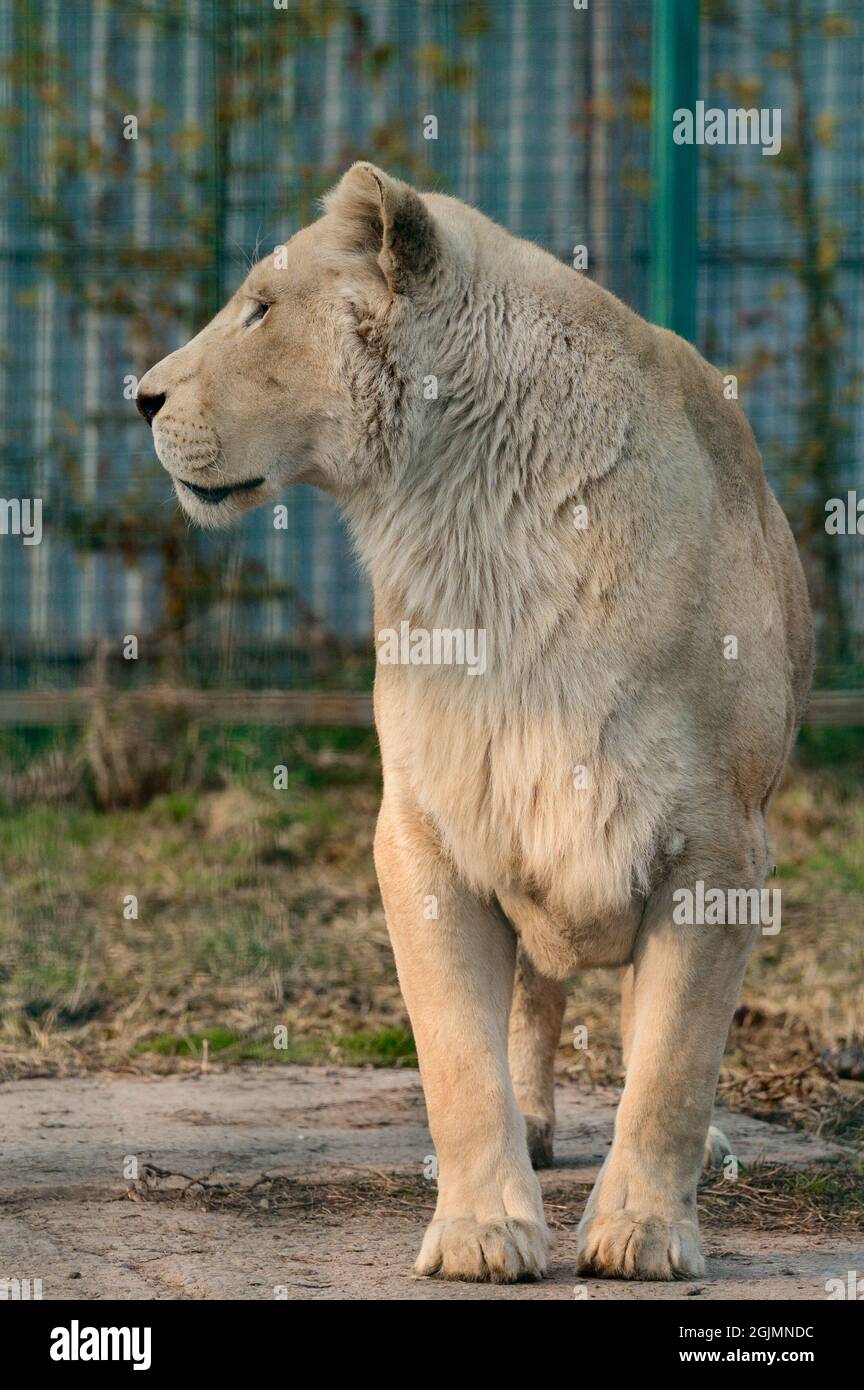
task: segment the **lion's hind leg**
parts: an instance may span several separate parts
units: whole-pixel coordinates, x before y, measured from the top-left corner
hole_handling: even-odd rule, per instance
[[[554,1060],[560,1040],[566,997],[565,986],[559,981],[550,979],[538,972],[520,943],[518,951],[509,1029],[508,1053],[511,1076],[517,1102],[525,1119],[530,1158],[535,1168],[552,1166],[555,1122],[554,1087]]]

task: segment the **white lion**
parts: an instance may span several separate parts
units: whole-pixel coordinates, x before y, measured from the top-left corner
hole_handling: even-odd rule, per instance
[[[506,1281],[543,1274],[549,1240],[531,1157],[549,1158],[553,1125],[553,1060],[561,1025],[564,978],[587,966],[624,966],[626,1078],[612,1146],[580,1223],[580,1270],[648,1279],[701,1274],[695,1193],[725,1039],[756,927],[675,924],[671,894],[698,881],[723,890],[761,887],[768,862],[764,816],[802,716],[811,673],[811,624],[805,583],[787,522],[766,484],[750,426],[714,371],[689,344],[639,318],[603,289],[453,198],[423,194],[363,162],[352,167],[326,201],[325,215],[260,264],[207,328],[145,375],[137,398],[185,511],[202,525],[221,525],[293,482],[315,483],[340,499],[375,588],[376,630],[484,633],[484,672],[457,661],[395,660],[379,667],[374,698],[385,775],[375,857],[400,979],[413,1025],[439,1170],[438,1206],[416,1263],[419,1274]]]

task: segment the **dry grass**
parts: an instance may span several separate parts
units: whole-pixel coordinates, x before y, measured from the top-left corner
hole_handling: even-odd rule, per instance
[[[864,1185],[860,1168],[818,1165],[802,1170],[777,1164],[756,1165],[730,1182],[717,1172],[706,1176],[700,1188],[700,1218],[705,1228],[723,1230],[733,1226],[770,1231],[775,1235],[785,1231],[796,1233],[864,1233]]]
[[[234,760],[213,777],[216,786],[200,794],[173,793],[138,810],[104,813],[85,806],[23,806],[0,823],[0,848],[6,873],[0,883],[0,983],[4,995],[0,1055],[4,1075],[64,1074],[101,1067],[156,1071],[198,1067],[206,1039],[213,1059],[341,1060],[346,1040],[380,1032],[387,1057],[404,1017],[372,863],[371,836],[379,793],[374,738],[362,733],[341,750],[322,740],[320,748],[295,733],[263,746],[258,735],[224,740],[212,753]],[[288,789],[273,790],[273,768],[280,763],[291,768]],[[138,918],[124,916],[124,901],[133,894],[138,898]],[[274,1028],[286,1026],[287,1048],[274,1048]]]
[[[263,1175],[251,1182],[211,1182],[207,1176],[197,1177],[144,1167],[138,1180],[128,1183],[127,1196],[131,1201],[186,1204],[199,1210],[228,1210],[251,1217],[314,1218],[317,1223],[332,1217],[340,1222],[352,1214],[386,1217],[403,1215],[415,1222],[426,1212],[430,1219],[436,1202],[436,1184],[416,1175],[402,1175],[365,1169],[354,1172],[343,1170],[336,1179]]]
[[[225,731],[207,747],[200,791],[176,790],[139,809],[100,812],[80,785],[72,798],[21,797],[0,824],[0,998],[0,1076],[59,1075],[102,1068],[154,1071],[201,1068],[205,1047],[211,1067],[247,1060],[356,1061],[406,1065],[414,1061],[372,864],[371,843],[378,797],[378,764],[374,737],[363,731]],[[723,1102],[855,1142],[864,1132],[863,1084],[837,1076],[839,1056],[856,1057],[864,1031],[864,804],[853,756],[829,761],[804,745],[805,758],[775,799],[771,830],[784,898],[781,934],[759,939],[720,1079]],[[594,971],[574,982],[559,1057],[561,1070],[585,1085],[620,1080],[617,971]],[[36,787],[58,749],[48,749],[28,768],[6,768],[5,776]],[[577,1052],[571,1042],[574,1025],[587,1025],[589,1047]],[[275,765],[289,768],[289,788],[273,790]],[[134,893],[139,916],[124,915],[124,901]],[[274,1048],[274,1030],[282,1027],[286,1047]]]
[[[343,1170],[337,1177],[321,1178],[263,1174],[251,1182],[212,1182],[207,1174],[194,1176],[144,1166],[137,1181],[128,1183],[127,1196],[133,1202],[166,1203],[203,1211],[230,1211],[255,1220],[342,1222],[352,1215],[387,1218],[406,1217],[415,1223],[424,1215],[430,1219],[435,1206],[435,1185],[419,1175]],[[823,1163],[804,1170],[777,1164],[758,1164],[740,1171],[733,1182],[716,1173],[704,1176],[699,1193],[700,1223],[707,1232],[737,1228],[780,1232],[853,1235],[864,1232],[864,1188],[860,1172]],[[577,1226],[592,1183],[559,1183],[550,1174],[543,1183],[545,1209],[551,1228],[561,1230]]]

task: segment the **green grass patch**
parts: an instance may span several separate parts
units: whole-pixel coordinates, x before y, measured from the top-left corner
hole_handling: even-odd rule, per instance
[[[796,747],[801,764],[808,768],[818,768],[835,771],[842,779],[849,777],[859,778],[864,772],[864,728],[856,726],[840,727],[805,725],[800,731]]]
[[[393,1066],[400,1065],[417,1066],[416,1048],[413,1037],[407,1029],[396,1026],[383,1028],[376,1031],[362,1031],[344,1036],[338,1040],[338,1045],[345,1055],[345,1061],[356,1064],[365,1062],[378,1066]]]
[[[53,753],[73,754],[80,745],[80,730],[73,725],[25,727],[5,726],[0,729],[0,766],[15,772],[23,772],[33,763]]]
[[[822,879],[826,891],[850,893],[864,893],[864,859],[859,846],[846,849],[828,850],[818,849],[803,860],[798,870]]]
[[[203,729],[201,735],[206,751],[208,769],[222,776],[260,785],[263,775],[271,788],[274,766],[283,765],[287,768],[290,783],[312,789],[359,785],[379,786],[380,782],[380,763],[377,737],[374,730],[365,728],[314,728],[258,726],[225,726],[218,729]]]
[[[163,1034],[138,1043],[134,1049],[137,1054],[153,1053],[170,1058],[203,1058],[205,1040],[208,1045],[208,1056],[234,1062],[243,1061],[309,1063],[335,1061],[350,1065],[372,1065],[380,1067],[417,1066],[416,1050],[413,1038],[406,1028],[395,1026],[324,1037],[307,1036],[288,1038],[285,1046],[276,1046],[273,1038],[251,1039],[224,1028],[214,1028],[189,1034]]]

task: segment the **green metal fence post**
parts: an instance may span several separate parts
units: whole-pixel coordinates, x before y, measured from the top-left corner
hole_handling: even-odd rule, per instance
[[[675,111],[683,108],[695,113],[699,74],[699,0],[654,0],[652,42],[652,189],[649,300],[651,320],[691,341],[695,339],[698,235],[698,147],[694,144],[675,144],[673,137]]]

